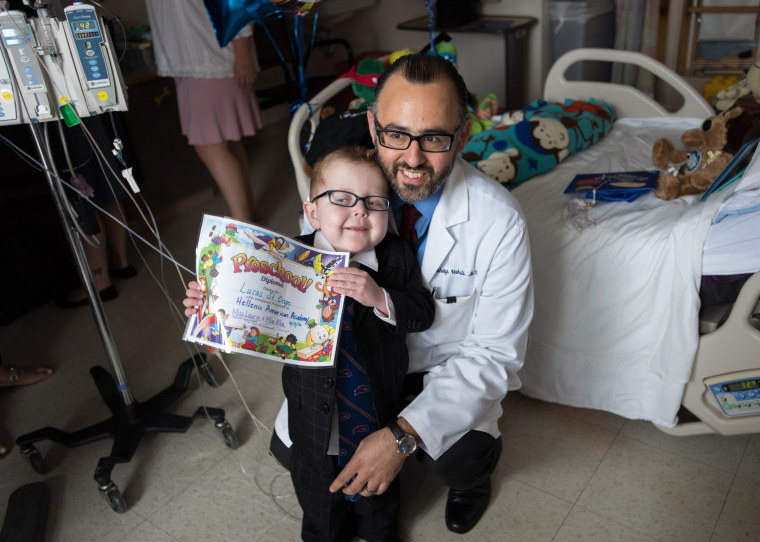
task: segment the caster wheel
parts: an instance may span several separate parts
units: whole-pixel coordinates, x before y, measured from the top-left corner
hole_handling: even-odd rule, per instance
[[[120,514],[126,512],[127,508],[126,502],[120,492],[117,486],[112,482],[104,489],[99,490],[108,503],[109,505],[115,512]]]
[[[203,377],[206,382],[212,387],[218,387],[219,384],[216,377],[215,371],[211,365],[204,359],[197,364],[198,369],[200,373]]]
[[[31,466],[33,470],[39,474],[47,474],[47,467],[39,451],[32,445],[28,450],[22,450],[21,454],[22,453],[25,457]]]
[[[225,420],[221,424],[217,424],[217,428],[223,440],[225,445],[229,448],[234,450],[239,446],[239,442],[235,433],[231,425]]]

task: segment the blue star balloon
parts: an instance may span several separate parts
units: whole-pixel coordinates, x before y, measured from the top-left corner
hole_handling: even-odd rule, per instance
[[[218,42],[222,48],[232,41],[241,29],[252,22],[260,24],[264,24],[266,20],[274,19],[288,13],[294,13],[298,15],[304,15],[322,0],[303,2],[295,0],[203,0],[215,31]]]

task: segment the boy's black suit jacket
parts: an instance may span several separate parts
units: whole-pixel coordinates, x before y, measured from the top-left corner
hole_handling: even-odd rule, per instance
[[[407,243],[394,234],[389,233],[375,248],[379,266],[378,272],[367,270],[376,283],[387,291],[395,309],[396,325],[392,326],[379,319],[371,309],[356,302],[354,317],[354,328],[358,345],[367,369],[379,428],[383,427],[402,410],[403,386],[408,366],[408,356],[405,340],[407,333],[423,331],[432,325],[434,317],[434,303],[431,295],[422,282],[416,259]],[[318,459],[327,455],[334,405],[338,367],[336,362],[334,367],[315,369],[299,366],[285,365],[282,373],[283,389],[288,401],[288,419],[290,438],[300,453]],[[314,234],[297,238],[302,242],[313,246]]]

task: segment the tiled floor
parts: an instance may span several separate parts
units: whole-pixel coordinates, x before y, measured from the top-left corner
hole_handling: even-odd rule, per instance
[[[461,536],[447,532],[443,522],[446,490],[413,460],[403,469],[402,539],[416,542],[451,540],[599,541],[719,541],[760,540],[757,487],[760,483],[760,436],[671,438],[647,423],[631,421],[604,412],[578,409],[535,401],[515,393],[506,398],[503,421],[504,451],[494,479],[494,495],[486,516],[471,533]],[[129,508],[124,514],[114,513],[100,495],[92,476],[99,457],[109,454],[110,439],[71,449],[44,441],[37,445],[50,470],[46,475],[35,474],[14,446],[9,456],[0,461],[0,519],[11,491],[26,483],[43,479],[52,490],[46,540],[58,542],[290,541],[299,539],[299,510],[286,472],[267,454],[268,434],[282,398],[278,363],[235,355],[225,357],[231,377],[217,361],[211,361],[222,383],[213,389],[192,375],[190,390],[169,410],[189,416],[200,405],[223,407],[242,444],[235,452],[225,447],[210,422],[200,419],[184,434],[146,435],[131,462],[116,466],[112,474]],[[0,391],[0,441],[10,444],[20,435],[47,425],[70,431],[109,417],[87,372],[92,365],[110,367],[88,308],[62,311],[49,304],[0,329],[0,349],[7,364],[45,363],[57,369],[53,378],[33,386]],[[179,364],[192,352],[180,339],[182,325],[173,308],[182,297],[182,284],[171,264],[162,269],[155,251],[141,247],[146,263],[135,254],[139,277],[118,283],[119,297],[105,305],[108,320],[136,400],[144,401],[170,383]],[[256,195],[266,206],[264,225],[290,235],[297,233],[298,198],[286,154],[285,123],[275,123],[250,141]],[[224,203],[220,198],[160,224],[162,238],[179,262],[189,266],[202,213],[224,214]],[[236,386],[263,427],[257,430],[236,390]],[[147,271],[164,277],[170,303]]]

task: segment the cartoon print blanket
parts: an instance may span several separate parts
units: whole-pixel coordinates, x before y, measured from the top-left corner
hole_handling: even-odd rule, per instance
[[[489,129],[475,135],[466,144],[461,155],[473,165],[511,190],[530,178],[553,168],[566,157],[595,143],[611,130],[614,120],[614,111],[611,105],[593,100],[585,101],[568,100],[561,104],[537,100],[522,110],[506,113]]]

